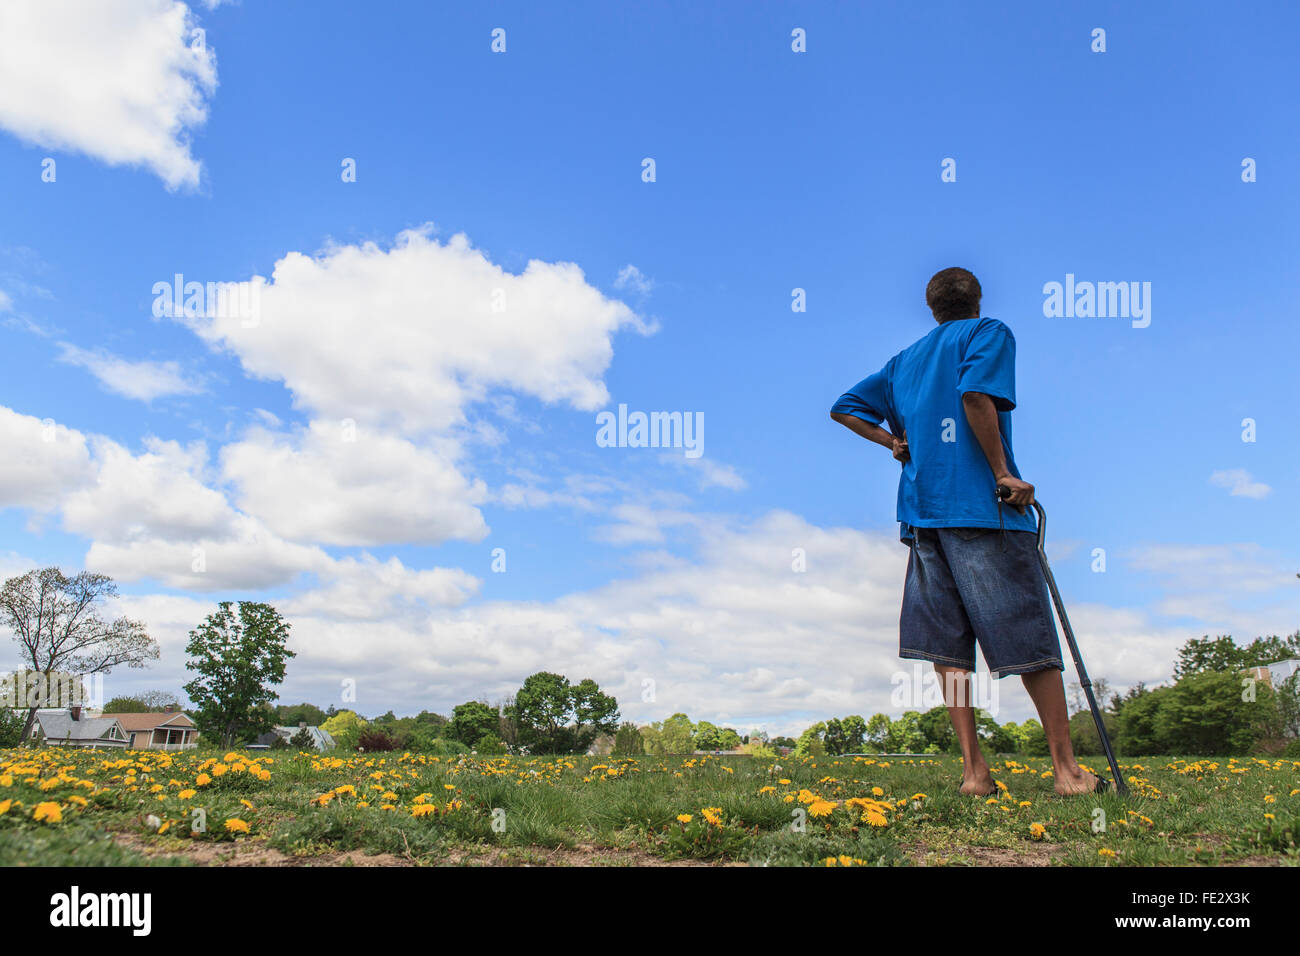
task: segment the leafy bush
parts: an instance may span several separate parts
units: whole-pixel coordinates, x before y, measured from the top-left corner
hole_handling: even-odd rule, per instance
[[[360,733],[357,743],[357,749],[367,752],[387,752],[395,750],[397,745],[393,737],[385,730],[366,727]]]

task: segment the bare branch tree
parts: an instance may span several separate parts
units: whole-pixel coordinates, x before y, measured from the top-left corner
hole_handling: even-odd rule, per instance
[[[117,596],[116,584],[106,575],[83,571],[70,578],[55,566],[7,579],[0,591],[0,620],[10,628],[26,665],[47,677],[58,670],[82,676],[107,672],[120,664],[137,669],[159,656],[158,644],[145,631],[142,623],[122,617],[108,623],[99,615],[99,602]],[[31,705],[22,735],[24,741],[30,734],[37,708]]]

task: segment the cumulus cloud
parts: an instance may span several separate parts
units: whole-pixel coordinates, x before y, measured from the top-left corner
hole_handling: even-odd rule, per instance
[[[55,508],[67,494],[92,480],[94,471],[86,436],[48,419],[40,419],[0,406],[0,445],[5,451],[0,457],[0,507],[20,507],[43,511]]]
[[[602,377],[613,355],[612,336],[621,329],[650,330],[631,309],[589,285],[577,264],[530,261],[521,274],[506,272],[459,234],[440,244],[427,228],[402,232],[389,250],[374,244],[334,246],[316,257],[291,252],[276,263],[271,281],[260,287],[258,321],[232,314],[180,318],[208,343],[234,352],[250,375],[284,382],[299,407],[320,418],[354,420],[369,427],[413,433],[444,432],[465,422],[465,408],[497,388],[590,412],[610,399]]]
[[[109,391],[128,398],[147,401],[163,396],[193,394],[202,391],[202,387],[196,379],[183,373],[178,362],[172,361],[126,360],[105,350],[88,350],[65,342],[60,344],[60,361],[87,369]]]
[[[1241,496],[1256,499],[1262,499],[1271,493],[1271,487],[1264,483],[1255,481],[1247,470],[1243,469],[1217,470],[1210,477],[1210,483],[1215,486],[1228,489],[1231,496]]]
[[[206,121],[208,100],[217,85],[216,62],[210,49],[191,35],[196,25],[187,6],[176,0],[8,0],[0,6],[0,126],[28,143],[47,148],[76,150],[112,165],[140,165],[157,174],[169,189],[199,184],[200,164],[191,154],[190,133]]]
[[[308,428],[295,434],[278,433],[254,426],[243,439],[221,448],[224,477],[237,489],[237,505],[286,539],[338,545],[371,545],[401,543],[435,544],[450,539],[480,541],[487,533],[487,525],[477,506],[488,494],[482,482],[465,478],[455,467],[456,449],[448,442],[439,448],[421,447],[403,438],[330,422],[313,421]]]
[[[96,468],[95,481],[68,494],[62,504],[64,528],[98,541],[117,544],[143,540],[182,542],[227,534],[237,516],[222,494],[206,485],[207,450],[202,441],[185,445],[151,437],[144,440],[146,451],[138,456],[109,438],[92,438]]]

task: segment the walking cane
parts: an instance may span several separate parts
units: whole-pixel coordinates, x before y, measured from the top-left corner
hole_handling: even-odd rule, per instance
[[[1099,737],[1112,772],[1116,792],[1122,795],[1128,793],[1128,787],[1121,774],[1102,717],[1071,626],[1045,552],[1046,511],[1036,499],[1032,504],[1037,514],[1037,551],[1040,565],[1048,586],[1055,608],[1093,717]],[[1000,484],[996,492],[999,499],[1004,499],[1010,496],[1012,490]]]

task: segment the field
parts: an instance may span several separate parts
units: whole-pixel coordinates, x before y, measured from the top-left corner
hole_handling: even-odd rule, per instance
[[[985,800],[957,794],[960,760],[853,757],[767,761],[727,756],[610,758],[438,757],[417,754],[165,753],[50,748],[0,751],[0,865],[1009,865],[1119,866],[1134,865],[1295,865],[1300,862],[1300,761],[1247,758],[1179,759],[1159,757],[1122,764],[1132,794],[1056,798],[1047,760],[1001,760],[993,767],[1000,793]]]

